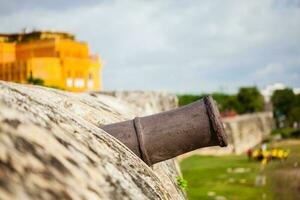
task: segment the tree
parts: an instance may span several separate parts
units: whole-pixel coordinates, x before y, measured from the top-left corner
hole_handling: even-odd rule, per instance
[[[282,122],[286,125],[284,126],[292,126],[291,121],[293,121],[294,116],[297,115],[297,111],[295,110],[294,109],[293,114],[291,113],[293,106],[294,108],[296,104],[295,99],[297,102],[298,96],[296,100],[294,93],[291,89],[283,89],[281,90],[276,90],[273,94],[271,99],[273,106],[273,110],[274,114],[277,124],[278,127],[279,125],[279,123]],[[291,114],[292,114],[292,116],[288,115]]]
[[[237,100],[236,95],[232,95],[221,93],[213,93],[212,96],[217,102],[219,107],[220,112],[233,111],[237,111],[239,107],[239,104]]]
[[[238,112],[239,114],[248,113],[258,112],[263,110],[264,105],[264,101],[262,96],[256,87],[243,87],[241,88],[240,88],[238,93],[237,96],[237,100],[239,104]]]
[[[220,112],[234,111],[240,114],[247,113],[258,112],[263,110],[264,105],[264,101],[262,96],[256,87],[243,87],[245,88],[240,88],[239,92],[237,95],[233,95],[222,93],[213,93],[212,96],[216,101],[218,105]],[[201,99],[205,94],[200,94],[202,95],[180,95],[178,96],[179,100],[179,105],[182,106],[193,102],[194,101]]]
[[[296,94],[294,98],[292,107],[288,114],[288,119],[290,124],[291,123],[293,126],[296,123],[297,128],[300,128],[300,94]]]
[[[202,98],[204,96],[202,95],[192,95],[187,94],[183,95],[178,95],[179,102],[179,106],[183,106],[189,104]]]
[[[231,95],[226,101],[224,107],[227,108],[226,111],[233,111],[238,112],[240,109],[240,103],[239,103],[236,95]]]

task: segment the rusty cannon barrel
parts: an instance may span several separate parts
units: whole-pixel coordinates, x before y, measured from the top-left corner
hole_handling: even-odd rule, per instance
[[[175,157],[182,154],[199,148],[211,146],[227,146],[227,136],[223,127],[217,106],[211,96],[205,96],[204,98],[188,105],[172,110],[144,117],[136,117],[135,119],[117,123],[101,126],[102,129],[122,142],[146,163],[149,165]]]

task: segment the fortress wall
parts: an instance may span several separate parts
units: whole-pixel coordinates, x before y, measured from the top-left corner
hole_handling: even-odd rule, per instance
[[[230,143],[232,146],[232,152],[238,154],[242,153],[246,151],[250,148],[262,142],[266,138],[267,138],[271,131],[273,127],[273,116],[271,112],[262,112],[260,113],[248,114],[236,116],[231,118],[227,118],[223,119],[225,128],[230,138]]]
[[[178,100],[176,95],[165,92],[137,91],[105,91],[99,93],[112,96],[123,101],[125,101],[132,105],[136,107],[137,114],[140,116],[148,115],[164,111],[170,110],[177,107],[178,105]]]
[[[172,160],[162,162],[150,167],[131,152],[128,148],[101,129],[101,125],[129,119],[138,114],[142,114],[142,109],[139,110],[137,106],[108,95],[98,94],[75,94],[49,88],[11,83],[0,81],[0,199],[37,199],[41,200],[56,199],[65,199],[72,200],[87,199],[91,200],[106,199],[186,199],[185,195],[176,184],[176,177],[181,174],[176,168],[176,163]]]

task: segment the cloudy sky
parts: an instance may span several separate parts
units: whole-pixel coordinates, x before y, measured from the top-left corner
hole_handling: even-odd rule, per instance
[[[235,92],[239,86],[255,85],[261,88],[275,82],[281,82],[291,87],[300,87],[300,0],[203,0],[199,1],[165,0],[117,0],[113,1],[103,0],[42,1],[28,0],[0,0],[0,32],[20,32],[23,28],[62,31],[68,31],[76,34],[77,39],[88,42],[92,52],[100,54],[104,62],[103,75],[104,89],[118,89],[135,90],[139,89],[154,90],[166,90],[174,92],[209,92],[216,91]]]

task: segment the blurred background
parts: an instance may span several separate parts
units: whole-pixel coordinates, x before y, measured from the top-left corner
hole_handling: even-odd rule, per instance
[[[168,91],[178,96],[180,107],[199,99],[204,95],[211,94],[217,102],[222,116],[228,125],[232,143],[229,150],[222,152],[214,149],[200,152],[181,159],[183,177],[177,181],[186,191],[190,199],[300,199],[300,141],[300,16],[300,0],[205,1],[158,1],[119,0],[111,1],[103,0],[43,1],[25,0],[21,2],[13,0],[0,0],[0,79],[21,83],[41,85],[76,92],[114,90]],[[246,118],[243,124],[250,124],[259,118],[266,121],[233,131],[229,121],[233,119],[238,121]],[[247,143],[242,147],[233,141]]]
[[[182,93],[189,92],[197,93],[204,92],[222,91],[232,93],[237,92],[240,86],[254,85],[263,88],[268,85],[278,82],[294,88],[300,87],[299,56],[300,31],[299,22],[299,1],[295,0],[213,1],[203,1],[199,2],[189,1],[104,1],[88,0],[83,2],[78,0],[71,1],[51,1],[40,3],[33,0],[24,0],[22,4],[13,0],[1,0],[0,20],[1,24],[0,31],[4,33],[18,33],[23,31],[30,32],[35,30],[44,31],[60,31],[74,34],[78,40],[88,42],[91,51],[100,55],[104,64],[103,73],[103,89],[148,90],[165,90]]]

